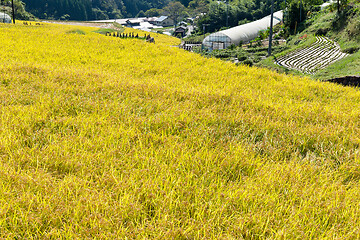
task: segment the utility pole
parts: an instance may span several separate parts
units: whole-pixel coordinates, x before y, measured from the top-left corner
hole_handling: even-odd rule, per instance
[[[203,33],[204,37],[203,37],[205,40],[205,32],[206,26],[209,26],[211,24],[203,24]]]
[[[1,4],[3,5],[3,23],[5,23],[5,4],[4,0],[1,0]]]
[[[273,29],[273,20],[274,6],[273,8],[274,4],[274,0],[272,0],[271,5],[271,12],[270,27],[269,37],[269,41],[268,56],[271,56],[272,41]]]
[[[13,20],[13,24],[15,24],[15,11],[14,4],[14,0],[12,0],[12,12]]]
[[[203,38],[202,49],[204,49],[204,44],[205,34],[205,30],[206,26],[209,26],[211,24],[204,24],[203,22]]]
[[[226,8],[226,28],[228,28],[228,23],[229,15],[228,6],[228,2],[225,0]]]

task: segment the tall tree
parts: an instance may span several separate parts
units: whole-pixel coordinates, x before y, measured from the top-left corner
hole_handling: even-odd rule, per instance
[[[171,2],[163,9],[165,14],[167,14],[175,23],[175,28],[180,17],[185,15],[186,13],[186,8],[181,3],[177,1],[172,1],[174,2]]]
[[[319,5],[323,3],[323,1],[321,0],[288,0],[285,13],[285,17],[284,21],[286,26],[289,30],[293,30],[302,22],[306,20],[307,13],[309,12],[314,5]],[[292,31],[289,32],[292,33]]]

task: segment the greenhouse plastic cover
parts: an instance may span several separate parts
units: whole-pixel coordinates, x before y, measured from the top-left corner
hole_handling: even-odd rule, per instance
[[[232,44],[238,45],[242,42],[248,42],[254,39],[258,36],[259,32],[263,30],[267,30],[270,26],[271,15],[268,16],[256,21],[238,26],[229,29],[214,33],[206,37],[203,42],[204,46],[208,48],[217,49],[221,49],[229,47]],[[273,18],[273,26],[281,22],[283,17],[283,11],[279,11],[274,13]]]
[[[11,23],[11,17],[7,14],[3,12],[0,12],[0,22],[5,23]]]

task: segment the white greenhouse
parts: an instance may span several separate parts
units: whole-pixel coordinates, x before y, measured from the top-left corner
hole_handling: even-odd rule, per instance
[[[0,22],[3,23],[11,23],[11,17],[7,14],[3,12],[0,12]]]
[[[211,34],[204,39],[203,43],[204,47],[211,50],[218,49],[224,49],[228,47],[233,44],[238,46],[241,42],[246,43],[256,38],[260,31],[266,30],[270,27],[270,23],[271,15],[270,15],[256,21],[238,26]],[[274,13],[273,21],[273,25],[279,24],[283,18],[283,12],[279,11]]]

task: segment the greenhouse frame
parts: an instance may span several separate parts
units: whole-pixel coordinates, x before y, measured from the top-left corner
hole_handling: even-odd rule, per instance
[[[260,31],[267,30],[270,26],[271,14],[265,17],[256,21],[238,26],[211,34],[203,40],[203,44],[204,48],[211,50],[219,49],[225,49],[233,44],[238,46],[241,42],[245,43],[249,42],[257,37]],[[283,18],[283,11],[276,11],[273,16],[273,25],[279,24]]]
[[[0,12],[0,23],[11,23],[11,17],[7,14],[4,12]]]

